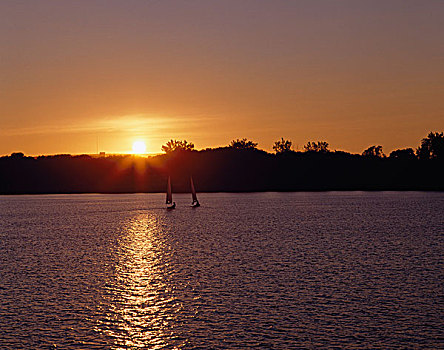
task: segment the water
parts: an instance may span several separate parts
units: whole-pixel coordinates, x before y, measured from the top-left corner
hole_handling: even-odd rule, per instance
[[[189,208],[190,196],[176,195],[177,210],[165,211],[162,194],[22,196],[0,197],[0,348],[57,349],[221,349],[376,348],[444,348],[443,311],[444,193],[340,193],[200,194],[201,208]]]

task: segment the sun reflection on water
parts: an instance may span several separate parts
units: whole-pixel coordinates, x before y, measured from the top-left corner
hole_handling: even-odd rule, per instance
[[[172,253],[165,237],[165,231],[160,217],[152,213],[136,215],[130,219],[117,245],[117,257],[114,278],[105,285],[106,305],[104,305],[106,317],[98,322],[98,331],[114,340],[114,349],[143,348],[159,349],[167,346],[171,348],[180,348],[186,341],[174,334],[173,325],[175,317],[182,307],[181,303],[173,297],[173,288],[169,281],[172,272],[170,266]]]

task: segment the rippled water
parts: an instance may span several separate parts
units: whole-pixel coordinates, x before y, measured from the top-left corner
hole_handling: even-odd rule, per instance
[[[252,348],[276,349],[317,348],[444,348],[443,311],[444,193],[328,193],[200,194],[201,208],[189,208],[190,196],[176,195],[178,209],[167,212],[163,206],[164,194],[19,196],[0,197],[0,348],[121,349],[147,348],[152,349],[229,349]]]

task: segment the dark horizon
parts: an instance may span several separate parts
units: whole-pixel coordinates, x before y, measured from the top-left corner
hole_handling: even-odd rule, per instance
[[[308,142],[303,153],[291,150],[291,143],[283,139],[275,143],[275,154],[259,150],[255,142],[245,139],[235,140],[227,147],[195,151],[193,144],[185,141],[172,140],[164,146],[165,154],[149,157],[140,157],[128,155],[116,156],[63,155],[27,157],[22,153],[15,153],[10,156],[0,157],[0,194],[87,193],[155,193],[164,191],[167,177],[171,175],[174,192],[189,192],[189,177],[193,177],[198,192],[331,191],[349,191],[360,190],[369,191],[392,190],[398,191],[411,190],[444,191],[444,133],[430,133],[421,143],[416,152],[412,149],[396,150],[385,156],[380,146],[371,146],[360,155],[339,151],[329,151],[327,142]]]

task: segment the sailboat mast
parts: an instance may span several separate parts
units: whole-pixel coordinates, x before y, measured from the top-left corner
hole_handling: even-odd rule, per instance
[[[172,197],[171,180],[169,175],[168,180],[167,189],[166,200],[166,204],[172,204]]]
[[[193,181],[193,179],[194,178],[190,177],[191,189],[192,194],[192,198],[193,202],[196,202],[197,201],[197,197]]]

